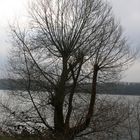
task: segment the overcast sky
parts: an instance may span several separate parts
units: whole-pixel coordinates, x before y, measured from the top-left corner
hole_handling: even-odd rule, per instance
[[[129,44],[133,47],[135,47],[140,48],[140,0],[108,0],[113,7],[114,14],[116,17],[120,22],[123,27],[125,36],[127,37],[128,41]],[[25,10],[26,12],[27,2],[28,0],[0,0],[0,65],[1,69],[0,67],[1,70],[6,62],[6,60],[8,53],[8,49],[10,45],[8,37],[9,33],[8,21],[9,23],[13,22],[18,19],[21,19],[26,15]],[[140,82],[140,59],[138,59],[133,66],[132,65],[126,73],[125,73],[123,81],[134,82]]]
[[[139,48],[140,50],[140,0],[109,0],[112,6],[113,6],[113,10],[116,17],[120,22],[124,30],[124,33],[128,40],[128,43],[134,48]],[[136,82],[140,82],[140,57],[135,63],[134,65],[130,67],[128,71],[125,73],[123,81],[129,81]]]

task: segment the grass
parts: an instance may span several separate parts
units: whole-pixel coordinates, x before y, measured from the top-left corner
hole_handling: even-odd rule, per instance
[[[34,137],[30,138],[32,137],[28,137],[24,138],[26,137],[22,138],[15,138],[4,136],[0,136],[0,140],[38,140]]]
[[[1,136],[0,135],[0,140],[15,140],[15,139],[11,137]]]

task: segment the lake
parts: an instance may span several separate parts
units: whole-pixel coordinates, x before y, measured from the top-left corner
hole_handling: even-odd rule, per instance
[[[102,94],[104,95],[97,95],[97,100],[106,100],[106,99],[111,102],[115,100],[116,101],[124,104],[124,103],[129,105],[129,106],[133,108],[131,116],[129,116],[130,118],[124,122],[125,127],[124,126],[120,126],[119,131],[118,128],[113,131],[118,131],[118,134],[116,133],[117,134],[108,135],[102,139],[101,137],[102,133],[97,135],[97,134],[93,136],[93,135],[89,137],[84,137],[84,140],[88,139],[91,140],[94,138],[96,140],[98,136],[98,139],[101,140],[132,140],[133,137],[133,140],[137,140],[139,137],[139,129],[140,123],[138,126],[138,119],[140,119],[140,117],[138,118],[136,117],[140,116],[140,96],[132,96],[112,95],[108,95]],[[15,112],[11,112],[11,113],[15,113],[17,111],[22,112],[20,111],[24,112],[24,110],[27,110],[31,108],[32,106],[33,105],[29,102],[25,102],[24,100],[19,100],[18,101],[19,97],[13,98],[14,97],[10,95],[10,91],[2,90],[0,90],[0,102],[8,106],[12,109],[15,109]],[[11,116],[9,117],[10,114],[5,112],[4,111],[1,107],[0,110],[0,124],[2,125],[4,119],[5,121],[8,117],[11,119],[8,123],[10,122],[11,124],[16,120],[12,117]],[[84,94],[82,92],[82,98],[80,98],[80,94],[75,95],[77,100],[76,102],[81,105],[81,103],[83,100],[87,100],[88,97]],[[47,112],[48,117],[49,116],[47,120],[50,123],[48,124],[53,124],[52,116],[52,112]],[[46,115],[45,110],[43,110],[41,111],[44,113],[44,117]],[[33,117],[35,115],[33,110],[33,112],[28,112],[31,114],[32,113]],[[127,135],[126,137],[122,136],[124,132],[125,135]],[[126,130],[125,126],[126,127],[128,128]],[[38,102],[36,99],[36,103]],[[121,132],[123,129],[123,133]],[[50,108],[49,110],[51,110]],[[129,131],[128,129],[129,127]],[[104,135],[106,135],[105,133]]]

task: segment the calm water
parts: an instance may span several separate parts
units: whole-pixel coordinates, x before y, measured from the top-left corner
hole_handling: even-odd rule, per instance
[[[25,102],[19,101],[17,97],[15,98],[12,97],[14,96],[8,96],[10,95],[10,91],[8,91],[0,90],[0,103],[10,106],[13,108],[21,109],[22,110],[23,108],[23,111],[26,107],[26,109],[31,106],[31,103],[25,103],[27,104],[23,103]],[[101,99],[105,99],[114,100],[118,99],[118,101],[120,101],[124,103],[125,101],[127,105],[128,103],[129,105],[137,103],[139,100],[140,102],[140,96],[130,96],[114,95],[98,95],[98,98]],[[2,110],[0,106],[0,124],[7,116],[7,114],[5,114],[3,108]],[[133,140],[137,140],[138,139],[137,129],[135,129],[135,131],[133,135],[134,139],[133,137]],[[130,140],[132,139],[126,138],[126,139],[124,138],[122,139],[118,139],[121,140]],[[51,124],[52,119],[48,120]],[[85,97],[85,95],[82,97],[86,99],[88,97]],[[116,138],[114,139],[115,138],[111,139],[109,140],[116,140]],[[78,102],[82,102],[79,100],[78,98]],[[92,140],[92,138],[88,139],[91,140]],[[136,137],[137,135],[137,138],[134,137]],[[140,115],[140,112],[139,113]]]

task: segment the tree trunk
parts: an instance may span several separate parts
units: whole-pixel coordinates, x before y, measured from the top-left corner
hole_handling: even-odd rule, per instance
[[[56,104],[54,111],[54,126],[56,131],[61,132],[63,133],[64,129],[64,125],[63,114],[63,105],[58,103],[59,104]]]
[[[64,132],[64,120],[63,109],[63,105],[65,96],[66,84],[68,74],[67,69],[67,58],[63,58],[63,68],[61,76],[60,81],[59,81],[55,91],[54,104],[54,125],[55,131],[61,134],[65,133]]]
[[[89,107],[86,121],[88,127],[89,124],[94,111],[95,102],[96,98],[96,94],[97,82],[98,71],[99,69],[97,64],[95,64],[94,67],[93,78],[92,85],[92,89],[91,94],[90,103]]]
[[[91,119],[93,115],[95,102],[96,98],[96,94],[97,80],[98,72],[99,68],[97,64],[94,65],[93,79],[92,84],[92,88],[90,102],[88,110],[85,121],[81,124],[77,126],[76,125],[73,129],[72,127],[71,130],[72,134],[76,135],[81,132],[83,131],[89,126]]]

